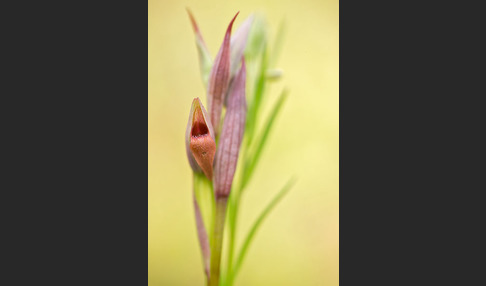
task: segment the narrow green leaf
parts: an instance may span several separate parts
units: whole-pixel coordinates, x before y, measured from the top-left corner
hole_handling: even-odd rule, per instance
[[[262,212],[253,225],[248,234],[240,251],[235,264],[233,272],[229,274],[228,281],[231,284],[237,274],[248,251],[248,249],[256,233],[264,220],[270,212],[292,187],[295,183],[296,179],[293,176],[287,183],[277,194],[273,199]]]
[[[281,94],[279,98],[274,105],[270,114],[264,126],[261,134],[255,142],[255,150],[249,153],[246,159],[245,163],[245,167],[243,171],[242,188],[248,183],[258,162],[260,158],[266,142],[274,124],[275,120],[281,109],[286,99],[288,94],[288,90],[284,89]]]
[[[246,125],[245,130],[245,139],[244,146],[248,147],[253,138],[253,131],[256,124],[256,111],[259,107],[255,103],[255,99],[264,93],[260,86],[265,83],[264,81],[266,74],[261,75],[266,72],[266,68],[263,67],[262,63],[266,60],[264,55],[267,41],[267,24],[265,18],[262,14],[256,13],[249,33],[246,47],[244,53],[248,71],[247,80],[247,100],[248,108]]]
[[[266,78],[267,62],[267,56],[266,47],[264,47],[260,65],[258,72],[258,75],[256,79],[253,97],[249,105],[245,132],[248,138],[247,142],[248,146],[250,145],[256,128],[256,123],[258,119],[258,115],[261,105],[263,96],[265,89]]]

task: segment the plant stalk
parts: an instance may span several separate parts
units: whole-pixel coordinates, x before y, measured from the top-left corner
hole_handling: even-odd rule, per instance
[[[216,211],[214,229],[213,237],[211,243],[210,275],[208,286],[219,286],[220,276],[220,269],[222,249],[223,242],[224,226],[225,221],[228,197],[216,197]]]
[[[227,278],[230,278],[232,273],[233,259],[234,251],[236,236],[236,226],[237,220],[236,222],[237,210],[237,204],[233,201],[235,201],[235,199],[230,197],[230,203],[229,216],[230,222],[228,225],[230,229],[229,230],[229,243],[228,247],[227,268]],[[226,286],[231,286],[231,284],[227,284]]]

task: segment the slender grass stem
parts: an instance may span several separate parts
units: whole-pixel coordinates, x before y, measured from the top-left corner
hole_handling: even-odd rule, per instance
[[[224,227],[227,205],[228,197],[216,197],[216,212],[214,228],[214,232],[211,244],[211,250],[210,273],[209,286],[219,286],[220,276],[220,266],[222,250],[223,241]]]

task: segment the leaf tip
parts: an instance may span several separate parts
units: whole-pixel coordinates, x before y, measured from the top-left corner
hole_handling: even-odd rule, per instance
[[[186,10],[189,16],[194,32],[199,33],[199,30],[197,24],[193,15],[191,11],[187,6],[186,9]]]
[[[230,36],[233,24],[235,20],[239,13],[239,11],[238,11],[231,21],[227,29],[226,35],[229,36]]]

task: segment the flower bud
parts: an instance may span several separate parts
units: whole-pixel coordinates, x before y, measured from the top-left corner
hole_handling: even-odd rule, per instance
[[[214,131],[206,111],[199,98],[195,98],[193,101],[186,130],[186,150],[189,162],[194,172],[203,172],[210,181],[213,175],[213,163],[216,150]]]
[[[246,113],[247,108],[245,95],[246,73],[246,69],[244,59],[242,59],[241,67],[236,77],[228,96],[228,104],[215,161],[215,169],[213,182],[216,197],[226,197],[230,194],[233,179],[236,169],[240,146],[242,141],[245,127]]]

